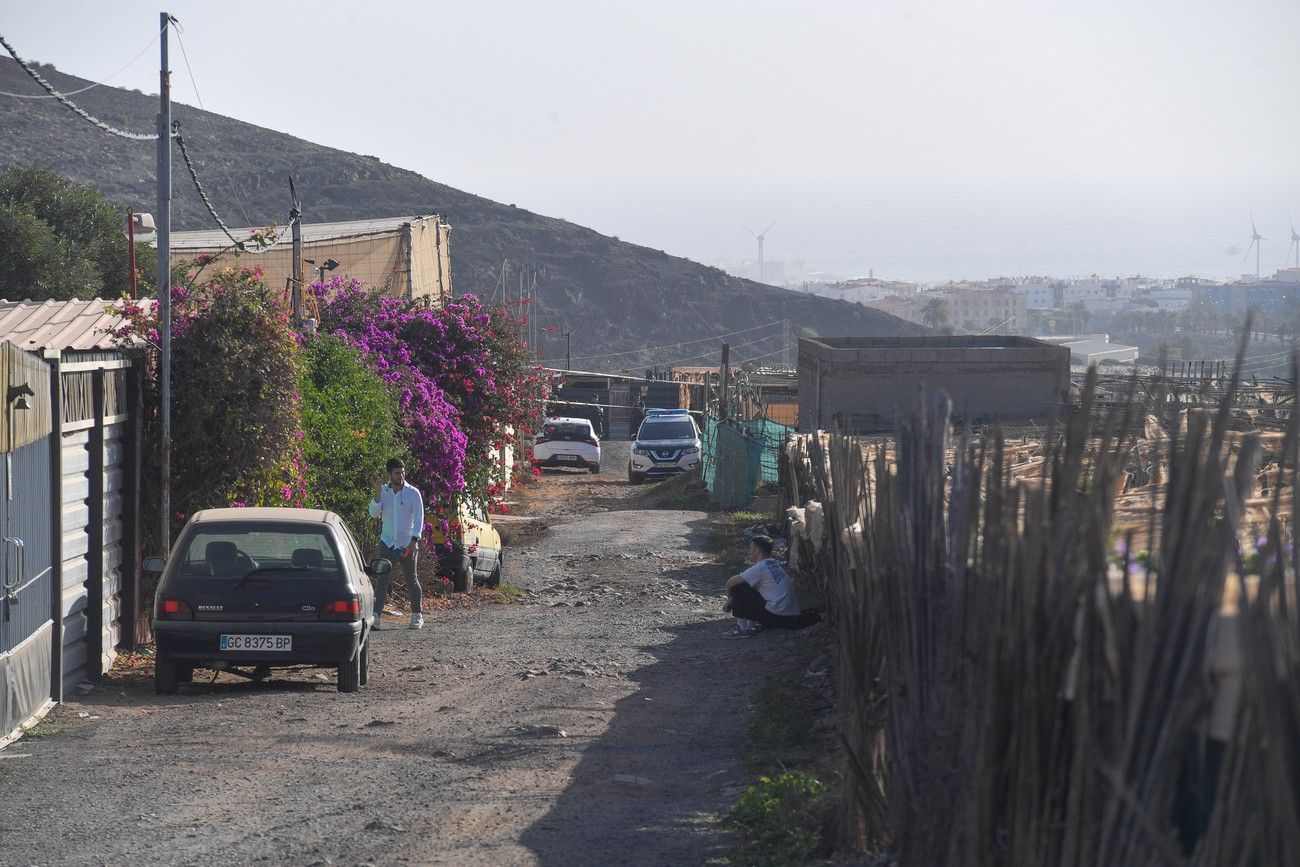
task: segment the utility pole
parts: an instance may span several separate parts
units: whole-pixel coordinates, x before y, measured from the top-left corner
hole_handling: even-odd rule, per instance
[[[301,215],[299,202],[291,175],[289,181],[291,196],[291,208],[290,213],[292,244],[292,281],[291,306],[293,321],[296,327],[302,320],[303,301],[302,262]]]
[[[165,556],[170,553],[171,435],[171,331],[170,264],[171,170],[171,128],[170,77],[168,61],[169,26],[173,18],[166,12],[160,12],[160,107],[157,120],[158,140],[157,163],[157,215],[156,222],[157,244],[157,297],[160,325],[160,414],[161,442],[160,553]]]
[[[566,372],[571,370],[571,331],[565,331],[564,333],[566,349],[565,352],[565,368]]]
[[[730,346],[728,342],[724,342],[722,346],[721,363],[721,388],[719,412],[719,420],[726,420],[729,408],[730,368]]]

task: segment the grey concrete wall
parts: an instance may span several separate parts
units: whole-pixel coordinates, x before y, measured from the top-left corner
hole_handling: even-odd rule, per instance
[[[956,417],[974,422],[1043,420],[1053,412],[1068,389],[1070,350],[1019,337],[939,337],[931,338],[835,338],[799,340],[800,430],[847,428],[850,432],[871,432],[892,429],[897,412],[908,410],[920,397],[943,390],[950,396]]]

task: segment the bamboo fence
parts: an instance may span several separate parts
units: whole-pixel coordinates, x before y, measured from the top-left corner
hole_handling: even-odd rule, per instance
[[[1230,376],[1214,412],[1190,411],[1179,401],[1098,399],[1094,373],[1069,417],[1034,440],[1000,431],[953,431],[947,398],[938,394],[900,417],[894,437],[869,440],[819,432],[790,438],[780,467],[782,506],[818,507],[825,523],[819,544],[799,546],[795,567],[823,585],[837,642],[839,710],[845,781],[839,815],[840,844],[903,865],[1300,865],[1300,626],[1290,498],[1296,485],[1300,419],[1283,419],[1284,431],[1235,431],[1240,383]]]

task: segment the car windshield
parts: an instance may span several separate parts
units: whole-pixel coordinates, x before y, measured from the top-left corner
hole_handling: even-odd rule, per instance
[[[175,554],[177,575],[193,577],[227,577],[242,578],[254,572],[271,579],[281,576],[334,578],[342,575],[339,558],[325,529],[306,525],[214,524],[198,526],[178,548]]]
[[[679,421],[665,421],[645,422],[641,427],[638,438],[642,440],[675,440],[694,439],[696,435],[694,424],[689,420],[681,420]]]

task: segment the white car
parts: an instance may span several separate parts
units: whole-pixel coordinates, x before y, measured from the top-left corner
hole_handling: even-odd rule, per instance
[[[630,455],[628,471],[629,482],[639,484],[649,477],[664,476],[689,471],[699,463],[701,456],[701,443],[699,429],[687,410],[650,409],[647,413],[640,427]]]
[[[534,465],[546,468],[558,468],[563,467],[589,470],[593,475],[600,472],[601,453],[599,440],[589,419],[566,417],[554,417],[546,420],[542,431],[535,436],[533,447]]]

